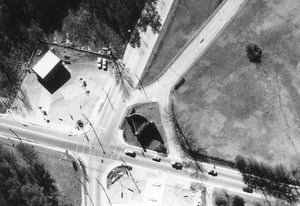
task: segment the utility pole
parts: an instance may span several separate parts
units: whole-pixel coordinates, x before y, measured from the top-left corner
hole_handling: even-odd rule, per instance
[[[23,143],[22,139],[18,136],[19,135],[10,128],[8,129],[19,139],[21,143]]]
[[[135,76],[136,76],[138,80],[145,95],[146,99],[148,99],[147,95],[144,88],[142,81],[140,79],[136,73]]]
[[[88,192],[88,191],[85,184],[76,176],[75,177],[84,188],[85,192],[88,196],[93,206],[94,206],[94,204],[90,195]]]
[[[107,92],[101,87],[101,88],[104,92],[105,93],[110,104],[113,110],[114,110],[114,108],[112,103]]]
[[[97,183],[100,185],[104,192],[107,198],[110,205],[112,206],[112,204],[108,196],[104,187],[98,179],[96,179]]]
[[[140,193],[141,192],[136,183],[135,178],[134,180],[133,176],[128,168],[128,166],[124,160],[120,157],[121,160],[124,164],[126,166],[127,174],[129,174],[129,176],[132,180],[134,184],[137,189],[138,193]]]
[[[83,116],[90,125],[91,126],[96,137],[101,148],[103,152],[103,154],[107,154],[106,153],[101,143],[99,138],[93,125],[86,116],[83,112],[82,110],[82,106],[80,104],[80,108],[82,116]]]

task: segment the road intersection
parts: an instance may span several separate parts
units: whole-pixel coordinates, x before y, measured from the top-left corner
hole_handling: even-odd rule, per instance
[[[93,124],[101,140],[102,145],[105,149],[105,154],[100,148],[95,136],[92,131],[89,131],[90,142],[83,141],[82,135],[72,135],[51,129],[33,125],[24,125],[23,123],[15,121],[6,117],[0,117],[0,131],[2,137],[11,137],[11,131],[8,129],[13,129],[23,140],[53,148],[59,148],[63,151],[67,150],[81,157],[84,161],[91,181],[87,183],[87,189],[92,199],[93,204],[85,197],[85,205],[109,205],[104,193],[95,180],[96,178],[100,180],[103,185],[106,185],[106,178],[109,171],[114,166],[122,164],[120,157],[124,158],[126,162],[134,167],[141,167],[144,169],[157,170],[183,178],[192,178],[196,181],[203,182],[207,184],[226,188],[234,191],[241,192],[244,186],[241,175],[236,171],[226,168],[218,167],[218,177],[212,177],[204,175],[199,179],[193,177],[194,169],[184,169],[181,171],[176,171],[170,166],[170,162],[174,160],[182,161],[179,153],[180,149],[172,140],[173,134],[172,124],[169,120],[168,116],[169,98],[173,87],[188,70],[198,58],[202,55],[217,36],[226,26],[234,16],[246,0],[226,0],[208,21],[191,40],[185,48],[174,58],[161,76],[154,82],[150,85],[144,88],[147,96],[140,89],[133,89],[129,98],[124,98],[120,89],[116,83],[106,92],[109,98],[104,100],[103,104],[97,104],[100,108],[96,110],[97,114],[93,119]],[[169,153],[167,157],[162,157],[162,161],[159,164],[151,160],[152,151],[148,152],[143,156],[140,149],[129,145],[124,142],[119,127],[125,114],[127,108],[131,105],[145,102],[158,102],[162,119],[163,126],[166,134]],[[134,79],[135,75],[140,76],[144,68],[137,64],[135,67],[129,67],[132,78]],[[128,147],[137,151],[137,156],[135,159],[124,156],[123,151]],[[205,171],[209,171],[213,166],[209,164],[202,164]],[[112,106],[109,101],[114,105]]]

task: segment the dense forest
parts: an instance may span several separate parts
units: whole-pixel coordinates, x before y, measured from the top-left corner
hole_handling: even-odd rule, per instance
[[[157,0],[62,0],[0,0],[0,105],[0,113],[10,106],[8,99],[13,98],[18,88],[18,84],[24,71],[26,71],[26,63],[39,44],[40,40],[56,41],[57,38],[60,43],[65,43],[66,39],[70,40],[74,46],[87,46],[93,49],[106,45],[111,46],[118,56],[121,57],[126,44],[129,43],[135,47],[140,46],[140,33],[146,31],[149,25],[153,32],[158,32],[161,26],[160,17],[156,9],[157,4]]]

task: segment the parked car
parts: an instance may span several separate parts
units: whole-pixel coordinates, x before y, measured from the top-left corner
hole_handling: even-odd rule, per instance
[[[153,156],[152,159],[153,161],[160,162],[161,160],[161,158],[160,157],[156,155],[157,156]]]
[[[243,191],[249,193],[253,193],[253,189],[250,187],[245,187],[244,186]]]
[[[102,67],[102,59],[103,58],[99,57],[97,59],[97,65],[98,69],[100,69],[101,71]]]
[[[176,169],[177,170],[182,170],[182,166],[183,167],[181,163],[173,161],[171,163],[172,167]]]
[[[218,174],[215,170],[211,170],[207,173],[212,176],[217,176]]]
[[[106,58],[102,58],[102,67],[104,71],[107,71],[107,59]]]
[[[134,151],[127,149],[125,149],[124,153],[128,156],[135,158],[136,157],[136,153]]]

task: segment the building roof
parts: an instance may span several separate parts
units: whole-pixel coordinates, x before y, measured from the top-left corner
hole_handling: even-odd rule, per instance
[[[44,78],[45,78],[50,71],[60,62],[60,58],[59,58],[54,54],[50,51],[48,51],[39,61],[33,68],[33,70],[39,77]]]

